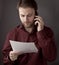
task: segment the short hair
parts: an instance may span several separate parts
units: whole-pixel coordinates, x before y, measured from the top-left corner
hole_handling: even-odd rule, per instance
[[[38,9],[37,4],[35,0],[19,0],[18,5],[17,3],[17,8],[19,11],[19,7],[25,7],[23,8],[30,7],[35,9],[33,10],[37,10]]]

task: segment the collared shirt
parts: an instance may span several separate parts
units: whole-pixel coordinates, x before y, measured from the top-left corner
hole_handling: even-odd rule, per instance
[[[52,61],[56,59],[56,47],[54,37],[53,31],[48,27],[44,26],[44,29],[38,32],[37,31],[35,26],[33,30],[31,33],[29,33],[25,30],[23,26],[17,26],[17,27],[8,33],[6,38],[5,43],[2,50],[3,56],[3,61],[4,65],[17,65],[15,64],[20,65],[47,65],[47,61]],[[15,61],[11,61],[9,57],[9,52],[12,50],[9,40],[13,40],[23,42],[34,42],[39,51],[37,52],[39,53],[27,53],[20,55],[19,56],[17,60]]]

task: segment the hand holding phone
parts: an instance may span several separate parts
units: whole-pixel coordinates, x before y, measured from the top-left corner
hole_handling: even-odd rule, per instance
[[[39,31],[43,30],[44,26],[44,22],[42,17],[38,16],[35,16],[34,21],[34,25],[38,26],[37,27],[37,31]]]

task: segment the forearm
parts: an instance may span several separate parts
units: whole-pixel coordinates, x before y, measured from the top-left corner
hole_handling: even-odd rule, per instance
[[[52,61],[56,59],[56,46],[54,40],[50,39],[46,41],[44,42],[46,43],[42,42],[43,44],[47,44],[42,47],[41,45],[43,55],[45,59],[50,60],[48,61]]]
[[[9,55],[9,51],[8,50],[4,50],[3,48],[2,52],[3,56],[3,64],[10,65],[11,65],[14,63],[10,60]]]
[[[56,47],[54,38],[53,35],[52,31],[49,35],[46,31],[47,30],[43,30],[39,32],[38,31],[37,36],[39,45],[42,49],[42,51],[44,58],[50,61],[54,61],[52,60],[56,59],[56,54],[57,56],[56,51]],[[49,32],[49,31],[48,30],[48,32]]]

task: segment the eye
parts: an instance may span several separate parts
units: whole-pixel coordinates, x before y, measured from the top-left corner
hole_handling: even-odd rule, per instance
[[[31,17],[32,15],[33,14],[29,14],[28,17]]]
[[[25,17],[25,15],[21,15],[21,17]]]

